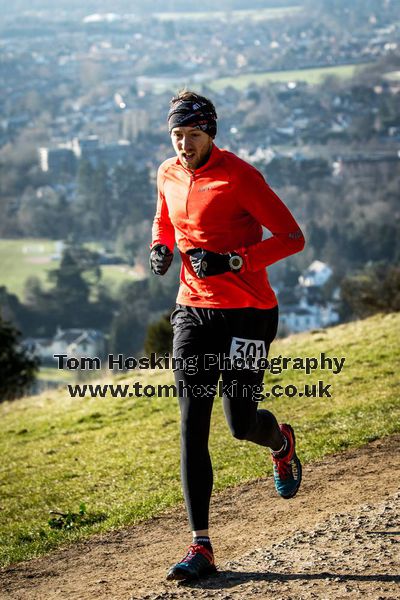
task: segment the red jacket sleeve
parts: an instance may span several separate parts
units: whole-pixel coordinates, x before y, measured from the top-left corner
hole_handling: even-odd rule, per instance
[[[268,185],[259,171],[254,169],[251,177],[246,177],[246,191],[242,188],[239,194],[239,202],[244,210],[251,214],[259,223],[271,232],[272,236],[253,245],[235,250],[244,258],[244,270],[256,271],[266,267],[288,256],[299,252],[304,248],[305,240],[302,231],[289,210],[273,190]]]
[[[175,233],[174,228],[170,220],[167,203],[166,202],[163,191],[164,179],[164,170],[161,164],[157,174],[157,187],[158,195],[156,213],[153,221],[152,232],[152,242],[150,245],[150,249],[157,244],[162,244],[167,246],[171,252],[173,251],[175,242]]]

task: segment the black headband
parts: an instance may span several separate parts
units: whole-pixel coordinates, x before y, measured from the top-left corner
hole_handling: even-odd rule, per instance
[[[215,137],[217,130],[217,125],[216,121],[217,117],[216,112],[210,104],[203,101],[180,100],[173,105],[168,114],[168,121],[169,133],[171,133],[173,128],[181,126],[189,126],[199,128],[213,138]]]

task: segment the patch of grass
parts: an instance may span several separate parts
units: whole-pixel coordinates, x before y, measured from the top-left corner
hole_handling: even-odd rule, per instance
[[[64,530],[71,530],[105,520],[106,516],[105,514],[88,514],[85,503],[81,503],[78,512],[69,511],[65,513],[58,511],[50,511],[51,516],[48,522],[48,524],[51,529]]]
[[[38,376],[39,380],[58,383],[61,385],[64,383],[75,380],[77,376],[75,372],[71,370],[65,369],[59,369],[54,367],[46,366],[41,366]]]
[[[3,565],[41,555],[63,544],[88,536],[133,524],[157,514],[182,500],[179,472],[179,409],[175,398],[70,398],[65,388],[38,396],[0,404],[0,450],[2,458],[0,469],[0,560]],[[336,375],[327,369],[319,369],[307,376],[304,371],[289,369],[275,375],[266,373],[265,391],[274,384],[303,386],[320,380],[332,385],[332,398],[281,397],[263,402],[261,406],[272,410],[279,420],[291,422],[295,426],[300,456],[305,462],[318,459],[330,453],[360,446],[371,440],[400,431],[400,415],[398,366],[400,314],[388,314],[316,332],[297,335],[273,343],[269,357],[320,357],[322,352],[327,356],[346,357],[343,371]],[[271,465],[265,448],[232,439],[226,425],[220,401],[216,400],[213,413],[210,446],[215,472],[215,491],[272,473]],[[83,501],[91,515],[104,515],[104,520],[82,523],[79,527],[53,529],[48,526],[49,511],[56,510],[63,514],[74,513]],[[173,376],[170,371],[134,371],[121,383],[172,384]],[[103,382],[112,383],[111,373]]]
[[[340,65],[328,67],[315,68],[270,72],[246,74],[240,75],[233,77],[227,77],[216,79],[210,82],[209,85],[214,91],[220,91],[228,87],[233,87],[239,90],[245,90],[251,83],[261,85],[270,82],[277,82],[304,81],[310,84],[319,84],[328,76],[332,75],[342,78],[349,78],[353,77],[357,69],[362,68],[368,65]]]

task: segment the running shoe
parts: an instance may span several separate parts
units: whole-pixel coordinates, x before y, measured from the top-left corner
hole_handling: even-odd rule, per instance
[[[198,579],[212,574],[217,571],[214,561],[213,552],[209,550],[203,545],[192,543],[189,547],[186,555],[182,560],[171,567],[167,575],[167,580],[182,580],[189,581]]]
[[[302,467],[300,461],[295,452],[295,437],[294,432],[291,426],[287,424],[280,424],[281,433],[287,438],[289,446],[288,450],[285,456],[280,458],[272,453],[275,488],[280,496],[285,499],[289,499],[295,496],[299,488],[302,477]]]

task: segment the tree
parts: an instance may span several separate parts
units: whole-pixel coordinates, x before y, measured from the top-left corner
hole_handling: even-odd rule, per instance
[[[177,295],[179,284],[179,274],[181,262],[178,252],[175,249],[175,256],[172,265],[166,274],[162,277],[151,274],[148,279],[148,295],[149,307],[151,311],[163,311],[170,310],[175,304],[175,300]]]
[[[63,253],[59,268],[49,273],[49,277],[55,284],[55,293],[60,302],[65,306],[70,306],[72,310],[81,308],[89,301],[89,286],[83,277],[82,269],[77,261],[72,248],[67,248]]]
[[[110,352],[115,354],[122,353],[131,356],[143,349],[143,344],[149,313],[147,294],[147,280],[142,281],[130,282],[122,285],[120,289],[120,307],[119,312],[115,315],[111,325],[110,331],[109,348]]]
[[[23,395],[29,387],[34,383],[39,364],[37,359],[29,356],[27,352],[19,346],[19,339],[20,333],[11,323],[4,320],[0,314],[0,402],[7,400],[13,400]]]
[[[130,163],[116,166],[112,174],[112,190],[113,194],[112,205],[112,224],[113,230],[117,230],[123,222],[136,223],[148,219],[152,219],[153,215],[155,200],[152,203],[154,192],[150,183],[150,177],[148,169],[137,171]]]
[[[343,302],[342,311],[343,313],[347,308],[354,316],[364,318],[379,312],[389,312],[400,311],[400,265],[392,265],[376,264],[367,266],[362,272],[356,275],[347,277],[342,281],[341,290],[341,297]]]
[[[27,236],[48,237],[52,239],[60,239],[66,237],[71,230],[72,224],[72,219],[69,206],[64,196],[60,193],[48,186],[45,186],[36,191],[30,187],[26,188],[21,198],[20,205],[18,211],[18,224],[23,234]]]
[[[173,330],[169,318],[169,314],[165,314],[159,321],[152,323],[148,326],[147,332],[144,344],[144,349],[147,356],[148,356],[152,353],[163,355],[171,351],[172,350],[173,336]]]
[[[81,246],[68,245],[64,250],[59,268],[49,273],[49,278],[56,286],[47,294],[49,314],[47,318],[52,319],[53,323],[61,326],[76,327],[89,326],[93,316],[93,311],[95,307],[90,301],[91,288],[99,284],[101,273],[98,263],[98,255],[88,249]]]
[[[57,327],[68,328],[91,328],[105,330],[109,328],[117,303],[108,287],[101,283],[101,273],[98,254],[85,247],[77,245],[67,244],[64,249],[59,268],[49,271],[48,278],[53,284],[50,289],[43,287],[39,279],[33,276],[27,279],[24,290],[24,296],[25,304],[18,304],[0,288],[0,300],[5,308],[21,329],[25,335],[38,336],[46,336],[53,335]]]
[[[4,320],[13,322],[19,327],[21,326],[20,319],[23,308],[17,296],[9,292],[6,286],[0,286],[0,316],[2,316]]]
[[[74,208],[77,221],[82,232],[81,239],[101,239],[110,238],[112,234],[110,227],[112,209],[111,190],[110,183],[106,166],[102,163],[95,169],[90,162],[86,160],[82,160],[79,167],[77,180],[78,186],[77,200]]]

